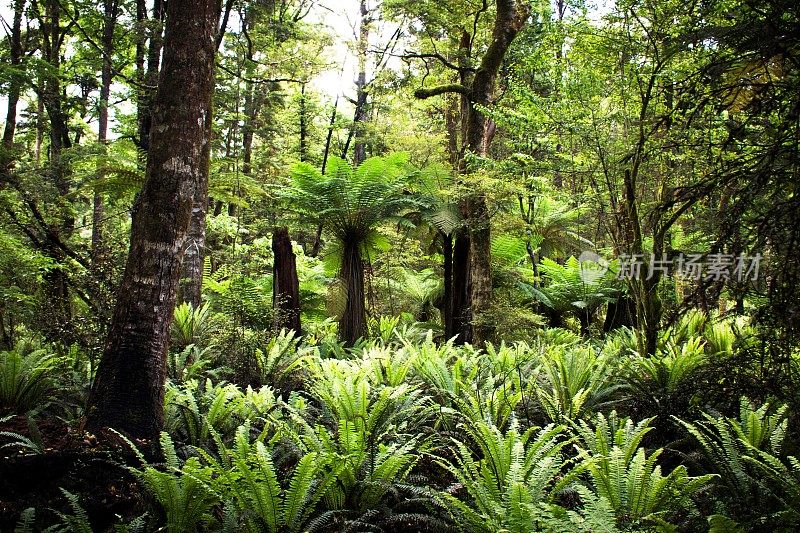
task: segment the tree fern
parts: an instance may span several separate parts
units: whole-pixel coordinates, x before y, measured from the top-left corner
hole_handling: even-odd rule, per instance
[[[576,257],[570,257],[563,266],[548,258],[542,260],[540,267],[544,280],[542,288],[538,289],[531,286],[527,288],[531,297],[557,313],[578,312],[593,312],[602,304],[614,299],[618,293],[616,282],[610,275],[600,276],[586,276],[582,275],[581,265]]]
[[[406,193],[406,183],[413,170],[408,164],[407,157],[401,154],[392,154],[385,157],[375,157],[368,159],[355,169],[342,159],[331,158],[324,177],[317,169],[306,163],[300,163],[292,169],[292,186],[285,192],[285,197],[296,210],[328,229],[339,243],[343,259],[341,263],[340,276],[347,312],[341,315],[339,331],[340,338],[350,345],[365,335],[366,321],[363,297],[364,291],[364,279],[363,264],[366,246],[379,240],[377,225],[383,222],[397,220],[405,213],[424,208],[424,198]]]

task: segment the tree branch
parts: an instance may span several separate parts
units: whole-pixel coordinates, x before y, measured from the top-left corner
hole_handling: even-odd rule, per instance
[[[469,89],[463,85],[459,84],[450,84],[448,85],[443,85],[431,88],[422,88],[415,90],[414,95],[417,99],[425,99],[447,93],[456,93],[468,96],[469,94]]]
[[[448,68],[459,71],[465,68],[457,65],[447,60],[445,57],[438,53],[414,53],[406,51],[403,55],[395,55],[395,57],[400,57],[404,59],[436,59],[443,65]],[[474,70],[474,68],[467,68],[470,70]]]

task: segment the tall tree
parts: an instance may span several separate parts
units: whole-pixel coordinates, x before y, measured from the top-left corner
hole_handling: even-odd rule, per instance
[[[139,144],[140,149],[145,153],[149,149],[152,120],[152,107],[159,75],[163,42],[163,23],[165,12],[164,0],[153,0],[152,7],[152,17],[148,19],[146,0],[137,0],[137,22],[148,30],[142,32],[137,43],[136,59],[138,80],[140,84],[137,105]],[[146,69],[144,63],[147,59]]]
[[[219,0],[171,0],[167,5],[163,63],[153,108],[145,183],[133,210],[130,251],[120,287],[109,334],[91,394],[88,421],[89,430],[112,427],[134,437],[155,438],[163,425],[163,406],[165,379],[165,359],[168,346],[168,338],[181,272],[182,255],[186,242],[196,189],[207,185],[199,182],[208,175],[211,126],[211,103],[214,86],[215,36],[221,7]]]
[[[117,21],[119,14],[119,0],[103,0],[103,17],[101,47],[102,57],[100,95],[98,106],[98,141],[105,152],[108,141],[109,101],[111,86],[113,80],[112,59],[115,43],[114,38]],[[99,191],[95,191],[93,199],[92,230],[91,248],[92,252],[92,264],[95,269],[102,269],[103,257],[103,233],[102,228],[104,213],[103,197]]]
[[[463,149],[459,165],[459,173],[466,174],[476,169],[468,164],[469,156],[486,157],[497,126],[485,115],[483,109],[492,105],[495,95],[497,78],[504,59],[513,41],[526,22],[530,13],[530,5],[526,2],[517,2],[513,0],[497,0],[490,44],[475,67],[464,54],[473,48],[472,41],[476,38],[464,29],[461,40],[462,61],[460,65],[454,65],[438,54],[432,56],[458,71],[461,82],[416,90],[415,97],[422,99],[449,93],[462,94]],[[480,346],[493,336],[494,328],[486,313],[490,310],[492,295],[491,254],[491,226],[490,215],[484,194],[479,192],[468,195],[462,202],[460,208],[469,228],[470,238],[470,305],[472,324],[472,342]]]
[[[23,78],[20,72],[12,72],[7,95],[8,104],[5,124],[3,134],[3,149],[10,151],[13,145],[17,120],[17,110],[23,83]],[[23,56],[22,33],[22,22],[25,0],[14,0],[14,15],[10,33],[8,36],[10,53],[10,65],[12,69],[19,69],[22,65]],[[12,161],[11,154],[3,152],[0,156],[0,172],[5,172]]]
[[[356,88],[356,98],[354,102],[355,108],[352,126],[343,149],[342,157],[346,158],[352,138],[355,138],[353,161],[354,166],[360,165],[366,158],[365,125],[368,118],[368,94],[367,71],[367,57],[372,19],[372,15],[366,0],[360,0],[359,6],[360,20],[358,29],[357,48],[358,72],[355,82]]]

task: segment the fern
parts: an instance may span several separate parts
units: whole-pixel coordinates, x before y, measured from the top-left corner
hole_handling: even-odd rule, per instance
[[[167,370],[168,376],[172,381],[177,383],[204,378],[212,378],[217,379],[229,370],[224,367],[209,368],[215,363],[211,356],[213,348],[209,347],[202,349],[194,344],[190,344],[181,351],[177,352],[173,351],[167,354]]]
[[[26,418],[29,436],[25,436],[18,433],[6,431],[0,432],[0,436],[11,439],[11,441],[0,446],[0,449],[5,448],[17,448],[35,454],[45,454],[45,447],[42,435],[34,417],[30,413]],[[14,417],[13,416],[0,418],[0,424]]]
[[[294,331],[283,330],[276,336],[272,338],[262,347],[255,350],[255,360],[261,383],[281,390],[290,382],[292,378],[301,368],[305,360],[313,351],[307,347],[303,348],[298,347],[299,342]]]
[[[315,371],[314,394],[323,406],[323,421],[328,422],[328,427],[318,424],[313,426],[305,421],[297,420],[301,432],[298,436],[289,435],[301,449],[333,457],[342,465],[337,484],[324,498],[329,509],[364,511],[378,505],[388,493],[404,482],[419,456],[414,451],[424,450],[424,442],[414,435],[416,426],[424,422],[428,414],[428,400],[421,392],[406,384],[395,387],[375,385],[370,381],[369,366],[359,369],[349,361],[323,360]]]
[[[214,432],[220,434],[227,438],[232,436],[239,425],[248,420],[263,419],[267,414],[278,406],[278,401],[271,389],[267,387],[255,390],[249,387],[243,391],[235,385],[222,383],[214,384],[209,380],[202,381],[192,380],[180,385],[168,384],[165,401],[165,428],[183,443],[197,447],[208,448],[213,441]],[[264,431],[269,431],[269,424],[265,424]]]
[[[736,495],[734,499],[722,498],[728,514],[744,523],[762,523],[763,515],[769,509],[775,507],[774,501],[770,502],[770,494],[779,501],[782,495],[780,491],[773,492],[773,487],[792,478],[786,477],[787,471],[782,469],[780,461],[776,457],[782,447],[788,423],[786,419],[787,407],[783,405],[775,406],[769,401],[756,408],[748,399],[743,397],[740,401],[740,411],[738,420],[702,412],[702,421],[691,423],[673,417],[700,445],[707,468],[719,475],[719,483],[724,495]],[[770,473],[778,478],[774,484],[763,484],[764,475]]]
[[[443,501],[458,515],[458,521],[469,531],[508,531],[527,532],[535,530],[541,502],[549,502],[578,476],[579,470],[568,469],[568,463],[561,458],[561,451],[570,442],[562,436],[564,427],[551,425],[541,429],[534,437],[535,427],[520,433],[515,420],[505,434],[492,424],[478,421],[464,428],[478,448],[480,456],[476,459],[466,443],[453,439],[454,461],[438,461],[459,483],[442,494]],[[463,488],[467,493],[461,499],[455,495]]]
[[[605,497],[599,496],[586,487],[576,484],[573,488],[580,497],[581,507],[578,511],[568,510],[553,504],[544,506],[541,512],[539,530],[555,533],[574,533],[578,532],[593,533],[613,533],[620,531],[617,526],[615,513],[610,503]]]
[[[213,329],[213,317],[210,306],[208,303],[196,309],[189,302],[185,302],[175,307],[173,322],[171,328],[170,342],[174,346],[182,349],[191,344],[203,346]]]
[[[641,412],[665,416],[677,413],[687,413],[693,398],[697,393],[696,380],[708,363],[708,357],[705,352],[702,338],[695,336],[686,339],[680,344],[669,341],[654,355],[644,357],[635,352],[629,360],[626,374],[623,379],[632,394],[633,400]]]
[[[540,265],[540,269],[544,278],[544,284],[542,288],[538,289],[532,286],[523,287],[533,299],[538,301],[555,312],[560,314],[570,312],[591,313],[601,305],[615,299],[619,291],[616,286],[616,282],[610,275],[598,276],[584,276],[578,258],[570,257],[563,266],[548,258],[543,259]]]
[[[233,448],[227,448],[221,444],[218,451],[219,461],[206,453],[202,453],[221,480],[225,493],[232,503],[232,507],[241,519],[247,531],[292,532],[305,530],[319,503],[335,482],[341,465],[336,465],[327,457],[313,452],[303,455],[296,464],[285,488],[281,487],[271,452],[261,440],[251,442],[249,438],[250,428],[244,424],[237,431]]]
[[[603,353],[597,354],[591,347],[581,348],[552,349],[542,358],[543,376],[542,382],[535,389],[537,397],[549,419],[554,422],[564,422],[568,420],[576,420],[585,414],[610,403],[614,394],[620,387],[612,384],[612,367],[607,356]]]
[[[774,518],[782,525],[795,530],[800,526],[800,460],[796,457],[790,456],[783,461],[769,452],[750,446],[750,454],[743,457],[748,464],[753,465],[759,474],[758,483],[760,489],[773,495],[781,504],[782,509],[778,510]]]
[[[663,450],[657,449],[648,455],[641,446],[641,441],[649,430],[650,418],[636,425],[629,419],[618,419],[614,413],[608,418],[599,413],[593,432],[585,422],[575,426],[582,439],[583,445],[580,449],[592,486],[597,494],[607,500],[616,513],[618,525],[636,527],[667,523],[670,513],[693,509],[692,495],[707,485],[716,476],[711,474],[695,477],[689,476],[685,466],[680,465],[664,476],[657,460]]]
[[[66,499],[71,509],[72,513],[67,513],[56,511],[56,515],[59,517],[60,525],[47,529],[55,533],[94,533],[87,513],[80,503],[78,496],[62,488],[60,490]]]
[[[165,433],[161,433],[160,446],[165,458],[164,471],[151,465],[145,465],[135,471],[144,485],[164,511],[166,522],[166,530],[170,533],[189,533],[200,530],[215,519],[210,511],[221,501],[220,495],[215,488],[211,469],[201,465],[197,457],[192,457],[183,464],[179,461],[172,439]]]
[[[36,510],[33,508],[26,508],[21,513],[14,530],[17,533],[34,533],[34,526],[36,518]]]
[[[55,386],[55,371],[59,359],[45,349],[38,349],[27,351],[23,344],[18,344],[14,350],[0,352],[0,415],[13,414],[23,414],[35,408],[41,409],[49,403],[50,399],[49,395]]]

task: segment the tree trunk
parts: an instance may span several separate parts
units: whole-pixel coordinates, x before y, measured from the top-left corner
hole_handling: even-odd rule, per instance
[[[474,155],[485,157],[495,132],[495,125],[478,108],[490,106],[493,100],[497,76],[506,53],[515,37],[526,21],[530,8],[525,4],[519,7],[514,0],[496,0],[497,8],[492,35],[492,42],[484,55],[472,81],[466,120],[466,149]],[[471,251],[471,311],[473,326],[473,343],[481,347],[494,336],[494,323],[487,314],[490,310],[492,298],[491,246],[491,221],[485,198],[479,194],[468,197],[462,204],[461,209],[470,229]],[[469,172],[466,161],[462,161],[462,172]]]
[[[111,59],[114,49],[114,34],[118,13],[118,0],[104,0],[104,19],[102,37],[102,47],[103,53],[101,73],[100,99],[98,105],[98,141],[104,151],[106,150],[108,126],[110,89],[113,79]],[[102,271],[104,254],[103,235],[103,226],[104,210],[103,197],[99,192],[95,192],[93,199],[91,249],[92,265],[96,271]]]
[[[636,307],[634,302],[626,295],[622,294],[615,301],[609,302],[603,326],[603,333],[605,334],[615,329],[623,327],[632,327],[635,323],[635,313]]]
[[[142,83],[146,87],[140,88],[137,109],[139,132],[139,147],[144,152],[149,151],[152,117],[153,99],[156,93],[156,87],[159,80],[160,62],[163,44],[161,25],[151,29],[147,51],[147,68],[143,75]],[[153,0],[152,14],[151,21],[161,23],[164,19],[165,12],[164,5],[164,0]],[[144,16],[146,16],[146,7],[144,7]],[[144,1],[140,0],[143,7]]]
[[[462,232],[458,232],[453,246],[452,269],[452,319],[453,323],[452,330],[452,335],[458,335],[454,344],[461,345],[472,341],[472,332],[469,300],[471,292],[470,273],[470,237]]]
[[[207,173],[199,178],[200,185],[195,191],[187,245],[185,251],[183,263],[179,297],[180,301],[191,303],[195,310],[201,306],[204,265],[206,254],[206,219],[209,206],[208,187],[209,177],[209,169],[207,165],[203,170]],[[226,0],[223,20],[215,38],[215,52],[218,51],[225,33],[227,22],[232,6],[231,0]]]
[[[358,44],[357,42],[359,70],[356,82],[356,97],[353,123],[343,150],[342,159],[346,158],[351,140],[354,139],[353,167],[358,167],[366,158],[365,125],[368,115],[367,68],[367,59],[369,40],[369,34],[371,22],[371,17],[366,0],[360,0],[360,12],[361,18],[359,26]]]
[[[203,269],[205,257],[206,218],[208,207],[208,175],[199,179],[199,185],[195,191],[190,224],[183,258],[182,273],[179,295],[179,301],[191,303],[196,310],[201,304],[203,276]]]
[[[337,115],[339,96],[337,95],[334,101],[333,107],[329,123],[323,154],[322,161],[321,172],[324,176],[325,173],[330,152],[330,148]]]
[[[452,235],[441,233],[443,243],[442,246],[443,255],[444,281],[444,289],[443,300],[441,309],[445,335],[445,339],[448,340],[454,336],[453,305],[453,239]]]
[[[20,96],[23,77],[17,73],[13,73],[9,82],[7,98],[8,104],[3,135],[3,147],[6,152],[3,156],[3,160],[0,164],[0,173],[8,170],[12,164],[13,158],[10,153],[13,145],[16,130],[17,114],[17,109]],[[9,39],[10,43],[10,65],[12,69],[21,68],[23,53],[21,39],[21,29],[22,17],[25,4],[25,0],[15,0],[14,7],[14,16]]]
[[[459,47],[462,56],[458,64],[460,84],[446,85],[430,89],[421,89],[414,92],[417,98],[425,98],[448,93],[457,93],[461,95],[463,140],[465,149],[460,157],[458,170],[462,174],[469,174],[472,170],[467,164],[466,152],[481,157],[486,155],[496,129],[494,123],[481,112],[481,108],[490,107],[493,103],[497,77],[509,47],[526,22],[531,8],[527,2],[518,3],[514,0],[496,0],[496,9],[491,42],[473,73],[467,57],[474,37],[464,30],[461,35]],[[489,210],[483,195],[478,192],[465,199],[459,206],[470,232],[470,313],[474,327],[470,337],[475,345],[482,346],[494,336],[493,322],[488,314],[490,310],[492,297],[492,279],[490,250],[491,234]]]
[[[299,282],[296,265],[296,258],[292,248],[292,244],[287,227],[281,227],[273,232],[272,247],[274,255],[273,282],[273,307],[275,315],[275,330],[288,329],[293,330],[299,334],[301,326],[300,319],[300,305]]]
[[[308,160],[308,115],[306,91],[306,83],[301,84],[301,93],[299,101],[299,151],[298,155],[301,162],[304,162]]]
[[[339,339],[348,346],[352,346],[360,337],[365,337],[367,332],[364,282],[364,265],[358,242],[345,242],[343,246],[343,256],[340,277],[345,293],[346,302],[344,311],[339,323]]]
[[[61,7],[58,0],[50,0],[44,5],[46,25],[43,29],[43,55],[51,70],[43,76],[41,99],[48,116],[50,126],[47,176],[58,193],[63,196],[71,193],[62,156],[63,149],[71,147],[71,140],[69,136],[67,118],[63,110],[63,95],[60,77],[61,53],[63,30],[60,23]],[[44,290],[48,297],[49,304],[46,314],[47,335],[51,340],[66,338],[72,313],[66,270],[57,267],[50,270],[44,277]],[[66,240],[74,229],[74,218],[67,213],[55,217],[55,221],[47,224],[47,254],[58,263],[64,260],[64,254],[56,242]]]
[[[220,11],[220,0],[170,0],[168,4],[163,63],[153,109],[145,184],[133,210],[130,251],[120,288],[109,334],[90,397],[87,427],[93,431],[106,427],[113,427],[134,438],[155,439],[162,428],[166,354],[168,346],[168,334],[173,315],[179,280],[182,255],[186,242],[196,189],[204,186],[198,181],[206,176],[210,153],[211,107],[214,79],[214,39]]]

